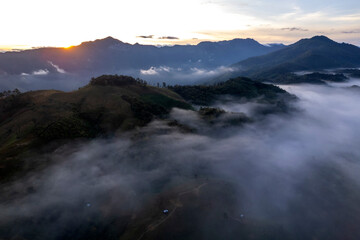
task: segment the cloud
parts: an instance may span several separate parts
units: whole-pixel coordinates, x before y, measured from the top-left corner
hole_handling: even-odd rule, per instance
[[[202,80],[206,79],[210,79],[219,75],[231,72],[236,70],[230,67],[222,66],[216,68],[210,69],[198,67],[175,68],[173,67],[165,66],[155,67],[153,66],[148,69],[141,69],[139,74],[146,78],[144,79],[152,83],[159,81],[165,81],[169,84],[178,84],[193,83]],[[196,62],[201,63],[201,59]]]
[[[289,27],[287,28],[282,28],[279,30],[288,31],[292,31],[290,32],[297,31],[310,31],[307,29],[295,27]]]
[[[340,33],[347,34],[355,34],[360,33],[360,30],[351,30],[349,31],[343,31]]]
[[[140,70],[140,73],[143,75],[157,75],[158,73],[158,71],[154,68],[156,67],[152,67],[146,70]]]
[[[137,36],[137,38],[150,39],[152,39],[154,35],[140,35],[142,36]]]
[[[0,75],[0,91],[8,90],[12,90],[17,88],[23,92],[33,90],[55,89],[58,90],[69,91],[74,90],[87,84],[93,76],[91,73],[87,74],[65,74],[57,72],[49,72],[45,75],[46,71],[41,71],[42,74],[37,74],[37,75],[25,73],[18,75]]]
[[[56,72],[64,74],[67,72],[63,69],[62,69],[57,65],[56,65],[50,61],[48,61],[50,65],[51,65],[58,71]]]
[[[168,231],[174,223],[180,229],[188,214],[196,233],[207,233],[212,226],[216,226],[216,232],[229,234],[229,227],[244,215],[244,222],[234,227],[258,234],[265,228],[267,239],[275,234],[281,239],[329,239],[338,239],[345,235],[359,239],[360,232],[356,224],[360,215],[359,176],[360,166],[359,133],[360,110],[357,106],[360,99],[360,95],[345,88],[308,85],[283,86],[300,97],[299,101],[293,104],[300,110],[287,114],[269,115],[250,124],[242,126],[218,126],[205,121],[193,111],[174,110],[170,116],[179,123],[191,126],[195,131],[184,133],[168,126],[167,122],[156,120],[146,127],[124,135],[120,138],[98,139],[66,145],[58,149],[52,154],[29,160],[51,162],[52,166],[9,185],[1,191],[1,197],[9,196],[9,200],[0,203],[0,233],[4,233],[4,239],[35,235],[40,239],[62,239],[87,233],[100,233],[103,238],[108,233],[119,239],[129,229],[139,229],[133,238],[138,239],[144,231],[161,217],[156,211],[178,208],[171,223],[164,222],[163,227]],[[186,197],[190,200],[175,201],[171,194],[189,190],[189,186],[197,186],[205,182],[207,186]],[[232,113],[245,108],[259,107],[255,104],[239,102],[221,105]],[[230,197],[234,201],[218,202],[224,196]],[[132,222],[142,222],[138,227],[129,227]],[[152,231],[158,235],[163,233],[159,228]],[[227,234],[234,240],[242,237]],[[225,181],[226,185],[216,185],[220,181]],[[214,219],[221,219],[217,224],[213,224]],[[212,197],[206,197],[210,191]],[[208,215],[203,214],[203,207]],[[239,232],[230,231],[233,235]]]
[[[170,40],[178,40],[179,38],[178,37],[170,36],[164,36],[157,38],[160,39],[165,40],[163,39]]]
[[[217,68],[209,70],[208,69],[196,68],[191,68],[191,75],[202,77],[214,77],[218,75],[234,71],[234,69],[230,67],[229,67],[222,66]]]
[[[44,70],[40,69],[40,70],[35,71],[31,74],[36,75],[45,75],[49,74],[49,70],[45,69]]]
[[[164,72],[169,73],[171,70],[171,68],[165,66],[162,66],[158,67],[150,67],[149,69],[145,70],[141,69],[140,72],[143,75],[159,75],[159,74]]]

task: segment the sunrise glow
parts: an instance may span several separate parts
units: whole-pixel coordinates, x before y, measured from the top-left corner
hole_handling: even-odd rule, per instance
[[[84,41],[92,40],[111,36],[125,42],[134,43],[162,45],[171,44],[195,44],[204,40],[220,40],[238,38],[254,38],[263,43],[274,42],[292,43],[300,38],[313,36],[321,33],[340,41],[346,41],[360,46],[359,7],[355,0],[335,1],[317,1],[315,5],[312,1],[287,1],[283,0],[277,1],[246,1],[220,0],[216,1],[194,0],[173,1],[163,0],[148,1],[138,0],[126,0],[122,1],[112,0],[107,0],[103,2],[91,0],[87,1],[83,0],[75,1],[66,0],[56,3],[45,0],[28,1],[22,0],[6,0],[1,3],[2,9],[6,9],[0,16],[0,21],[9,23],[1,28],[0,49],[11,49],[48,46],[65,47],[79,44]],[[173,38],[167,40],[168,35]]]

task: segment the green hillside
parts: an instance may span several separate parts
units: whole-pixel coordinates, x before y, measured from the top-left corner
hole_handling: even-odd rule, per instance
[[[172,108],[194,109],[188,102],[195,104],[211,106],[218,98],[230,96],[240,99],[252,100],[270,103],[271,107],[265,109],[263,113],[286,110],[288,100],[294,99],[294,97],[276,86],[261,83],[245,78],[232,79],[222,83],[210,86],[203,85],[193,86],[177,86],[166,88],[160,88],[149,86],[142,80],[126,76],[103,75],[97,78],[93,78],[88,85],[72,92],[65,92],[53,90],[32,91],[21,94],[16,91],[0,98],[0,181],[8,178],[19,172],[25,173],[46,163],[35,163],[28,160],[37,154],[51,152],[63,144],[76,142],[76,140],[92,139],[96,137],[106,137],[117,136],[129,130],[144,126],[155,119],[167,119]],[[245,114],[227,113],[221,109],[203,108],[198,112],[200,117],[210,124],[226,125],[239,124],[251,121]],[[191,131],[190,127],[174,122],[173,125],[182,128],[187,131]]]
[[[192,109],[191,105],[187,103],[177,94],[167,89],[148,86],[143,82],[124,76],[104,76],[92,79],[90,84],[76,91],[70,92],[65,92],[52,90],[36,91],[13,95],[0,99],[0,154],[2,158],[0,162],[0,176],[12,175],[10,169],[22,168],[23,164],[16,160],[23,159],[22,155],[27,153],[32,149],[40,149],[40,147],[53,141],[80,138],[91,138],[103,135],[113,135],[145,125],[155,118],[162,118],[174,107],[186,109]]]

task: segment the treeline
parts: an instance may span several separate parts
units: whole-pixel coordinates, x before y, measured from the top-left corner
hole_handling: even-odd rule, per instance
[[[13,91],[9,90],[1,92],[0,93],[0,98],[5,98],[11,96],[16,96],[21,94],[20,90],[16,88],[17,89],[11,90]]]
[[[103,76],[95,77],[91,78],[90,83],[90,85],[111,86],[116,86],[135,85],[139,85],[146,86],[150,85],[148,82],[140,78],[135,78],[130,76],[122,75],[101,75]],[[159,88],[167,88],[167,86],[166,82],[158,82],[155,84],[150,84]]]
[[[254,81],[248,78],[238,77],[240,78],[231,79],[225,82],[217,83],[213,85],[195,85],[185,86],[177,85],[167,87],[171,90],[177,93],[181,96],[186,100],[191,102],[194,104],[207,106],[213,103],[217,100],[219,96],[229,95],[234,97],[241,98],[252,99],[261,97],[265,100],[270,102],[277,99],[279,94],[286,94],[286,92],[278,87],[274,86],[275,85],[266,84]]]
[[[136,78],[136,79],[130,76],[120,75],[103,75],[95,78],[91,78],[90,85],[110,86],[116,86],[135,85],[141,85],[145,86],[149,84],[144,80],[139,78]]]
[[[21,93],[18,89],[15,89],[11,91],[10,90],[6,91],[0,92],[0,122],[10,116],[19,109],[27,105],[28,101],[27,97],[22,94]]]

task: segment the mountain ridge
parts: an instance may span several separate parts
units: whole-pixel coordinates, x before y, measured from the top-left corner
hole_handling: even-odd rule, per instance
[[[0,72],[10,75],[23,74],[30,74],[41,69],[56,73],[57,69],[52,64],[56,65],[68,72],[79,72],[83,71],[106,72],[116,71],[130,69],[147,69],[151,67],[163,65],[177,67],[185,67],[191,65],[193,67],[205,67],[205,68],[231,64],[235,61],[245,59],[252,56],[258,56],[278,49],[283,47],[282,45],[270,46],[263,45],[253,39],[238,39],[216,42],[211,42],[205,41],[195,45],[179,45],[158,47],[153,45],[132,44],[126,43],[112,37],[84,42],[79,45],[66,48],[53,48],[55,47],[34,49],[17,52],[10,52],[0,53]],[[17,67],[12,66],[11,62],[17,62]]]
[[[360,48],[354,45],[343,43],[339,43],[332,40],[325,36],[315,36],[309,39],[303,39],[282,49],[262,56],[250,58],[232,65],[232,67],[239,69],[231,74],[236,75],[238,74],[264,80],[274,79],[283,74],[287,74],[298,71],[320,70],[345,67],[346,68],[351,68],[360,66]]]

